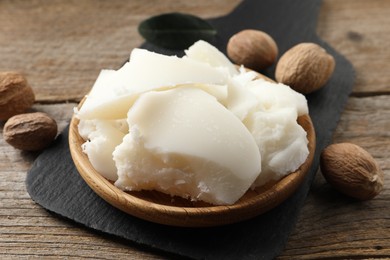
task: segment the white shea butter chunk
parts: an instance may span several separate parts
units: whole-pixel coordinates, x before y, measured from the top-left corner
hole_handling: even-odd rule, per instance
[[[308,110],[307,101],[305,96],[295,91],[288,86],[281,83],[275,83],[266,81],[262,79],[258,79],[249,82],[246,86],[251,92],[259,101],[259,106],[255,109],[262,111],[266,111],[271,113],[278,110],[282,108],[290,108],[295,110],[297,114],[295,119],[299,116],[303,115],[308,114]]]
[[[157,190],[171,195],[175,195],[196,200],[201,200],[214,204],[233,204],[248,190],[261,171],[261,158],[259,150],[253,137],[243,123],[212,96],[204,91],[196,88],[177,88],[159,92],[154,91],[142,94],[129,111],[127,120],[131,131],[124,138],[122,143],[116,147],[113,156],[118,172],[118,179],[114,185],[126,190]]]
[[[185,51],[186,56],[190,59],[205,63],[217,68],[227,68],[231,76],[238,75],[238,70],[234,64],[230,62],[230,60],[221,52],[217,48],[210,44],[202,40],[199,40],[192,45],[189,49]]]
[[[303,95],[294,91],[286,85],[269,82],[262,80],[255,80],[246,85],[247,89],[257,100],[257,105],[253,107],[253,101],[245,118],[244,123],[255,139],[260,151],[262,159],[262,171],[252,186],[257,187],[265,184],[271,181],[276,181],[290,173],[298,169],[300,165],[304,163],[309,153],[307,135],[306,131],[297,123],[297,117],[308,113],[307,101]]]
[[[270,181],[276,181],[299,168],[300,165],[306,160],[308,153],[306,133],[302,127],[296,122],[296,110],[289,108],[285,108],[271,113],[260,111],[257,112],[252,115],[252,123],[250,126],[250,131],[255,138],[260,150],[262,157],[262,172],[256,180],[253,186],[255,187],[263,185]]]
[[[112,156],[115,147],[121,143],[123,138],[128,131],[128,126],[126,121],[122,120],[109,121],[107,120],[81,120],[79,123],[78,128],[80,135],[86,141],[82,146],[83,152],[87,154],[89,160],[96,171],[106,178],[112,181],[117,180],[117,170],[114,162]]]
[[[126,117],[127,112],[139,95],[145,92],[162,89],[169,87],[175,87],[180,85],[198,83],[196,84],[226,85],[229,75],[229,69],[225,67],[214,67],[209,64],[192,59],[185,56],[181,58],[174,56],[168,56],[152,52],[142,49],[134,49],[131,54],[130,61],[117,71],[111,70],[103,70],[100,74],[77,115],[81,119],[118,119]]]

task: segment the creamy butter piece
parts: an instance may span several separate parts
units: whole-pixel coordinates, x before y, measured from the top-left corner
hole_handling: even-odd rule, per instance
[[[307,101],[305,96],[295,91],[288,86],[281,83],[275,83],[266,81],[262,79],[258,79],[249,82],[246,86],[256,97],[258,99],[260,106],[256,109],[272,112],[277,110],[281,108],[293,108],[297,112],[297,116],[308,114],[308,110]]]
[[[297,169],[305,160],[309,153],[307,146],[306,132],[296,121],[296,110],[289,108],[285,108],[277,111],[270,112],[259,111],[251,115],[251,123],[247,125],[249,130],[255,138],[257,144],[260,149],[262,157],[262,171],[254,183],[253,187],[261,186],[272,180],[278,180]]]
[[[82,119],[117,119],[124,118],[128,110],[141,93],[167,87],[174,87],[179,85],[196,83],[197,84],[226,85],[228,79],[230,75],[228,69],[224,67],[212,67],[211,65],[194,60],[187,57],[180,58],[175,56],[167,56],[141,49],[134,49],[131,54],[130,61],[117,71],[107,70],[103,70],[100,74],[91,91],[87,97],[81,109],[77,113],[78,117]]]
[[[227,68],[231,76],[238,75],[238,70],[234,64],[230,62],[230,60],[222,53],[215,47],[206,42],[202,40],[199,40],[189,47],[189,49],[185,51],[186,56],[190,59],[211,65],[212,66],[218,68]]]
[[[256,96],[257,104],[252,106],[248,112],[243,122],[254,137],[259,148],[262,158],[262,171],[252,186],[257,187],[265,184],[270,181],[278,180],[290,173],[298,169],[300,165],[304,162],[309,154],[307,135],[305,130],[297,123],[297,117],[308,113],[307,101],[303,95],[294,91],[289,87],[285,85],[268,82],[264,80],[255,80],[246,85],[246,90],[252,93],[252,97]]]
[[[81,135],[86,141],[82,146],[83,151],[88,155],[88,158],[95,169],[97,171],[106,178],[113,181],[117,180],[117,169],[113,160],[112,154],[117,145],[121,143],[123,138],[128,131],[128,124],[122,120],[109,121],[107,120],[81,120],[78,127]]]
[[[214,97],[199,89],[193,88],[177,88],[161,92],[149,92],[141,95],[128,112],[128,123],[130,127],[130,132],[116,149],[113,154],[118,170],[118,179],[116,185],[127,190],[155,189],[173,195],[198,199],[215,204],[231,204],[238,200],[248,189],[259,174],[261,169],[261,157],[257,146],[253,137],[239,119],[217,101]]]

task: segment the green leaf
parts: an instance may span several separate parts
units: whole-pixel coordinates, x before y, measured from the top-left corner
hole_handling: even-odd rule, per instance
[[[195,42],[199,40],[212,41],[217,32],[208,22],[198,17],[192,15],[179,13],[168,13],[149,18],[141,23],[138,28],[139,33],[149,42],[158,46],[170,49],[184,49],[189,47]]]

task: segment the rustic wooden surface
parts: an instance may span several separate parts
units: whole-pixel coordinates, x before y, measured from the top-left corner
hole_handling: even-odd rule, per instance
[[[357,77],[354,89],[334,135],[334,142],[348,141],[360,145],[372,154],[385,172],[385,188],[381,194],[371,201],[359,202],[341,195],[331,188],[318,173],[296,226],[280,259],[301,259],[390,258],[390,85],[390,51],[388,47],[390,40],[390,0],[323,0],[317,31],[320,36],[351,61],[356,70]],[[71,118],[72,109],[88,90],[102,68],[117,68],[125,60],[131,49],[140,45],[143,41],[137,32],[137,25],[144,19],[158,13],[173,11],[187,12],[206,18],[227,14],[240,0],[220,1],[216,0],[180,1],[171,0],[159,1],[102,1],[82,0],[76,1],[0,0],[0,70],[20,70],[27,76],[37,95],[35,110],[47,112],[57,120],[62,130]],[[171,256],[92,231],[66,220],[54,216],[33,202],[27,194],[24,182],[27,171],[38,154],[18,151],[7,145],[0,136],[0,258],[114,258],[151,259],[171,258]],[[0,122],[1,129],[5,122]]]

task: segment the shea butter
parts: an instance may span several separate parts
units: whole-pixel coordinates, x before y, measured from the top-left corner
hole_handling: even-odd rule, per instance
[[[103,70],[100,74],[87,99],[78,113],[79,118],[86,119],[118,119],[126,117],[127,112],[131,106],[141,93],[168,87],[174,87],[179,85],[196,83],[203,84],[226,85],[229,75],[229,70],[224,67],[214,67],[208,64],[187,57],[179,58],[175,56],[167,56],[151,52],[141,49],[134,49],[130,57],[130,61],[117,71],[109,70]]]
[[[261,171],[260,153],[255,141],[251,134],[238,118],[231,113],[212,96],[198,88],[177,88],[172,90],[144,93],[134,104],[128,114],[128,122],[130,129],[124,140],[114,151],[114,159],[118,169],[118,180],[115,184],[126,190],[142,190],[155,189],[173,195],[177,195],[197,199],[216,204],[231,204],[238,200],[248,189]]]
[[[297,118],[308,113],[306,98],[285,85],[269,82],[258,78],[256,73],[234,65],[226,57],[213,46],[200,40],[188,49],[183,57],[167,56],[140,49],[134,49],[128,62],[118,70],[102,70],[81,108],[74,111],[80,121],[79,132],[85,141],[83,148],[94,168],[118,187],[126,191],[155,190],[174,196],[178,196],[192,200],[200,200],[217,205],[232,205],[244,195],[247,191],[282,178],[299,167],[306,159],[309,153],[307,145],[306,131],[297,123]]]

